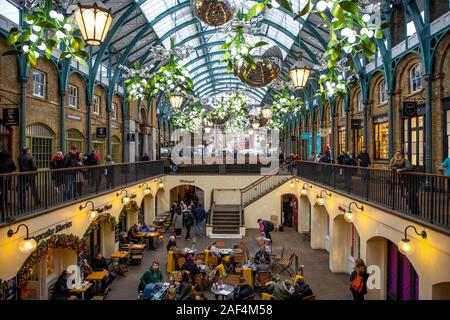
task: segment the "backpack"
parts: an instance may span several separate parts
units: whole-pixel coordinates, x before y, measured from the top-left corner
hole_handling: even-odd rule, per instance
[[[352,280],[351,285],[351,290],[352,290],[357,293],[362,293],[363,291],[364,284],[364,280],[362,276],[358,273],[356,273],[355,278]]]

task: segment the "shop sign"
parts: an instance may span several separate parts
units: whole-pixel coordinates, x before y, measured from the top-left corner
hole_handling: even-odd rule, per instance
[[[53,235],[71,227],[72,226],[72,222],[70,221],[68,222],[64,222],[66,223],[56,225],[54,228],[48,228],[48,230],[35,236],[32,236],[33,239],[38,243],[42,240],[47,238]]]
[[[360,119],[352,119],[351,122],[351,129],[361,129],[363,127],[362,120]]]
[[[3,110],[3,125],[6,126],[15,126],[19,125],[19,108],[6,108],[4,109]]]
[[[66,114],[66,118],[70,120],[81,121],[81,117],[76,115],[70,114]]]
[[[386,114],[385,116],[381,116],[374,118],[373,122],[377,124],[388,122],[388,117]]]
[[[107,134],[107,128],[105,127],[100,127],[96,128],[96,137],[99,138],[106,138]]]
[[[195,180],[188,180],[180,179],[180,183],[190,184],[194,184],[195,182]]]

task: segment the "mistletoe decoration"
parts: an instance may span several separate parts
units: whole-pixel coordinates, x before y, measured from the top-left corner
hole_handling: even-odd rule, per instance
[[[24,14],[24,25],[22,29],[12,28],[5,44],[12,49],[2,55],[13,55],[22,54],[28,65],[34,66],[41,55],[49,60],[52,56],[53,50],[58,49],[62,50],[59,58],[66,60],[73,58],[83,65],[87,67],[86,59],[88,58],[88,53],[84,50],[85,46],[84,41],[77,35],[79,31],[72,18],[68,18],[54,10],[52,1],[47,0],[44,7],[36,6],[31,13]]]
[[[49,239],[42,241],[26,260],[19,271],[17,276],[18,278],[18,287],[20,288],[21,296],[24,297],[29,293],[26,289],[27,283],[31,280],[33,271],[33,267],[37,264],[48,255],[49,249],[55,248],[70,249],[74,251],[77,255],[81,253],[84,249],[84,243],[79,237],[72,234],[61,234],[57,235],[52,235]]]
[[[291,95],[288,87],[285,87],[284,91],[275,95],[274,97],[275,101],[271,107],[272,113],[272,119],[268,123],[268,127],[272,129],[279,128],[283,128],[283,123],[282,119],[286,116],[291,116],[296,114],[299,112],[305,112],[306,110],[303,106],[303,101],[299,100],[293,95]]]

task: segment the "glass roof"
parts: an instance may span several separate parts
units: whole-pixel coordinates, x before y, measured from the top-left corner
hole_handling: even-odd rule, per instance
[[[194,48],[195,52],[179,63],[187,67],[194,82],[196,92],[200,95],[214,95],[214,90],[221,91],[228,89],[223,83],[229,81],[240,81],[231,74],[226,75],[226,66],[222,61],[221,46],[225,35],[215,28],[207,25],[194,17],[190,5],[190,0],[146,0],[140,7],[148,22],[152,24],[153,29],[162,44],[168,49],[170,37],[175,38],[175,45],[188,45]],[[250,37],[252,41],[259,41],[263,40],[273,45],[279,46],[285,60],[292,49],[301,29],[301,24],[283,11],[279,9],[268,9],[263,12],[264,18],[261,24],[261,32]],[[252,99],[260,103],[267,91],[268,87],[256,90],[249,88],[243,84],[239,87],[255,92]],[[306,4],[307,0],[293,0],[293,6],[294,12],[298,12]],[[245,10],[249,8],[257,1],[250,1],[240,0]],[[168,13],[164,18],[153,24],[154,20],[164,13]],[[144,60],[147,64],[156,62],[151,60]]]

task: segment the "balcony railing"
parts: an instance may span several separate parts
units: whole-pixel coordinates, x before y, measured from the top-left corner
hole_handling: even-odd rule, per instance
[[[428,224],[443,228],[450,231],[450,177],[440,175],[411,172],[405,172],[399,173],[393,170],[378,169],[298,161],[297,166],[297,177],[304,179],[350,195],[410,217],[414,220],[422,221]]]
[[[7,223],[50,209],[62,206],[71,202],[90,197],[132,184],[164,174],[164,166],[163,161],[150,161],[144,162],[129,163],[71,168],[0,175],[0,224]]]
[[[193,164],[194,165],[183,165],[177,166],[176,172],[171,172],[178,175],[200,174],[201,175],[258,175],[262,173],[261,169],[265,167],[267,168],[269,167],[259,164],[210,164],[212,165],[205,164],[201,164],[197,165]],[[165,173],[170,174],[170,167],[165,167]]]

